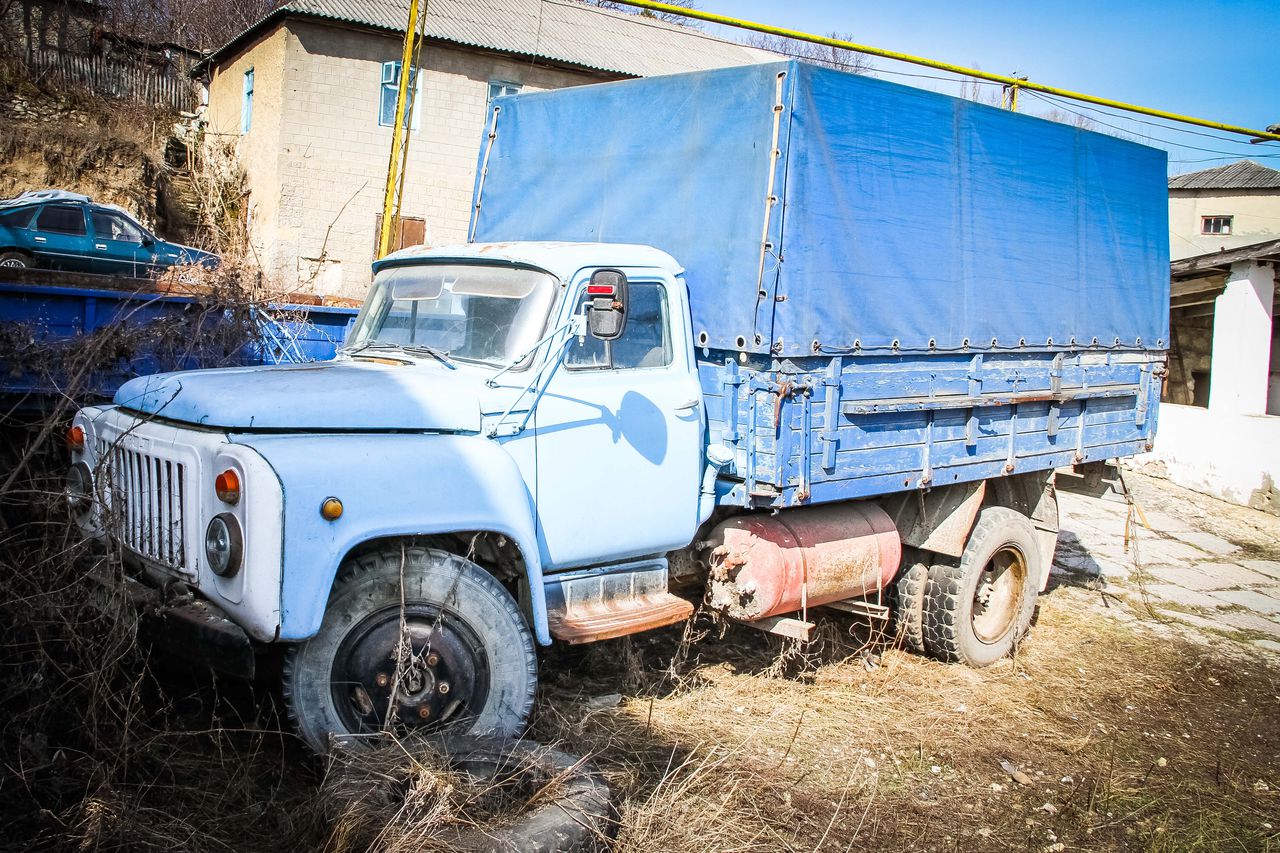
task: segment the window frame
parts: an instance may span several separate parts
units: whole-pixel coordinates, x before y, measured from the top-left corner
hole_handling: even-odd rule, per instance
[[[31,207],[19,207],[12,210],[0,210],[0,227],[13,229],[28,230],[35,216],[40,208],[33,206]],[[25,221],[19,218],[18,215],[26,213]],[[14,217],[13,222],[4,221],[9,217]],[[20,222],[24,222],[24,224],[16,224]]]
[[[252,119],[255,83],[255,68],[251,65],[243,74],[242,109],[241,134],[246,134],[250,132],[252,124]]]
[[[497,79],[488,81],[488,95],[486,101],[486,113],[495,98],[505,96],[518,94],[522,91],[523,87],[522,83]],[[511,88],[513,91],[504,91]],[[495,86],[498,90],[495,94]]]
[[[666,360],[663,364],[646,366],[616,366],[613,362],[613,341],[602,341],[608,360],[608,364],[573,364],[568,360],[569,352],[565,352],[563,365],[565,369],[576,373],[669,370],[676,362],[676,344],[671,309],[671,296],[667,281],[660,279],[631,279],[628,283],[628,290],[637,286],[654,286],[660,289],[665,333],[664,338],[667,345]],[[575,297],[572,303],[575,315],[585,309],[587,281],[582,281],[575,290]]]
[[[377,106],[377,122],[379,127],[392,128],[394,124],[394,100],[398,93],[400,68],[402,64],[400,60],[389,60],[381,63],[381,73]],[[423,75],[420,69],[411,65],[410,70],[413,90],[410,113],[407,117],[406,128],[412,132],[420,131],[421,104],[423,93]],[[388,94],[392,94],[392,116],[384,123],[384,99]]]
[[[1234,215],[1217,214],[1219,215],[1201,215],[1201,236],[1232,236],[1234,229]],[[1217,230],[1211,230],[1211,224],[1218,225]]]
[[[149,232],[138,222],[121,211],[101,207],[97,208],[90,206],[88,220],[95,239],[109,240],[120,243],[127,243],[135,245],[144,245],[150,236]],[[106,217],[116,217],[122,220],[132,228],[138,232],[139,240],[126,240],[106,234],[100,234],[96,218],[100,215]]]
[[[86,215],[87,208],[83,205],[69,204],[64,202],[48,204],[42,207],[39,212],[30,222],[29,230],[70,237],[87,237],[89,233],[89,226]],[[49,211],[55,209],[64,209],[75,210],[80,214],[81,230],[77,232],[62,231],[45,228],[40,225],[40,219]]]

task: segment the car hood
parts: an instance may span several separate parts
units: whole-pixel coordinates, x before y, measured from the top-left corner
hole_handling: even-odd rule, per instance
[[[155,248],[158,254],[165,255],[172,255],[175,259],[184,260],[192,263],[196,263],[208,260],[220,260],[219,256],[210,252],[193,247],[166,241],[157,241]]]
[[[310,364],[227,368],[152,375],[131,380],[119,388],[113,401],[122,407],[171,420],[232,430],[424,430],[454,432],[478,432],[480,428],[479,390],[483,379],[474,372],[435,364],[401,364],[355,360],[342,360]]]

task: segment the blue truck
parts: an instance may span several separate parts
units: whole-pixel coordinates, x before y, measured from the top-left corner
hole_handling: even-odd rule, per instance
[[[134,583],[173,624],[199,624],[184,648],[225,669],[250,670],[262,650],[284,649],[284,694],[300,735],[312,746],[392,725],[516,735],[534,704],[538,645],[593,642],[688,620],[698,599],[724,617],[787,636],[806,637],[822,607],[854,612],[887,627],[909,648],[980,668],[1006,657],[1027,631],[1048,575],[1059,525],[1052,472],[1148,450],[1155,431],[1168,338],[1165,153],[1130,142],[904,86],[791,61],[495,99],[480,150],[469,243],[403,250],[375,262],[372,288],[343,350],[326,364],[168,373],[126,383],[109,406],[85,408],[73,420],[68,498],[83,532],[123,551]]]

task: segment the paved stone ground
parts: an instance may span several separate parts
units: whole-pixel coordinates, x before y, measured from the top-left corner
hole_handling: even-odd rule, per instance
[[[1125,480],[1151,529],[1135,524],[1136,532],[1126,549],[1125,533],[1129,507],[1122,496],[1111,494],[1098,499],[1060,489],[1061,529],[1051,583],[1086,583],[1125,600],[1163,621],[1184,625],[1195,631],[1228,638],[1280,655],[1280,518],[1218,501],[1164,481],[1128,472]]]

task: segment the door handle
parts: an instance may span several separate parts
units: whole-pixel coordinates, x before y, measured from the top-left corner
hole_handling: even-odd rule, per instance
[[[37,236],[33,238],[35,242],[43,243],[47,241],[47,238],[41,236]]]
[[[677,405],[673,408],[678,412],[690,411],[694,409],[699,405],[699,401],[697,398],[693,398]]]
[[[102,250],[106,250],[107,248],[106,244],[100,243],[95,243],[95,249]]]

